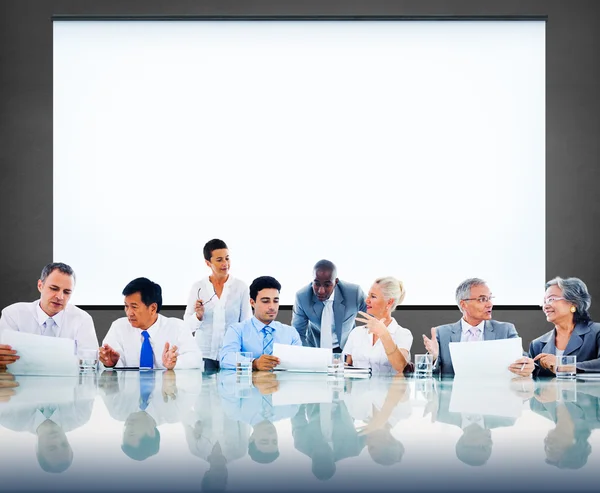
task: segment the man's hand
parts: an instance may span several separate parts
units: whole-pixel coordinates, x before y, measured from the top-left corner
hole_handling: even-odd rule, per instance
[[[439,352],[439,346],[436,335],[436,329],[434,326],[431,330],[431,339],[424,335],[423,336],[423,341],[427,352],[431,354],[434,362],[438,358]]]
[[[0,368],[6,369],[6,365],[12,364],[20,358],[17,354],[17,351],[12,348],[11,346],[7,345],[0,345]]]
[[[277,366],[280,362],[279,358],[269,355],[263,354],[257,359],[253,359],[252,366],[253,370],[264,371],[270,371]]]
[[[523,357],[518,359],[508,367],[511,372],[521,377],[526,377],[532,374],[535,367],[535,364],[533,359],[527,357]]]
[[[203,300],[201,299],[197,299],[195,305],[195,310],[196,318],[200,321],[204,320],[203,319],[205,309],[204,307]]]
[[[114,367],[118,362],[120,358],[120,354],[107,344],[106,344],[99,348],[99,359],[102,364],[106,367]]]
[[[166,369],[171,370],[176,366],[178,354],[178,347],[175,345],[170,348],[170,343],[166,342],[163,350],[162,359],[163,365]]]
[[[556,356],[552,354],[545,353],[541,353],[535,357],[532,361],[539,361],[540,366],[554,373],[555,373],[556,369]]]

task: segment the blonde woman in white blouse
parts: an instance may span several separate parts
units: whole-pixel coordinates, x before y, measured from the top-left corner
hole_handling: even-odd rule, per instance
[[[402,282],[393,277],[383,277],[375,280],[368,293],[366,299],[367,313],[360,312],[356,322],[365,322],[366,325],[356,327],[350,334],[344,349],[347,363],[357,367],[370,367],[373,371],[382,372],[391,371],[402,372],[410,360],[410,349],[412,345],[413,337],[410,331],[400,326],[392,316],[392,312],[403,300],[405,296],[405,290]]]
[[[188,329],[195,333],[196,342],[202,351],[206,371],[219,369],[218,356],[226,329],[229,325],[243,321],[252,317],[252,311],[249,300],[249,289],[245,283],[229,275],[230,265],[229,249],[223,240],[213,239],[206,243],[203,250],[206,265],[211,269],[211,275],[193,284],[191,288],[184,317],[184,323]]]

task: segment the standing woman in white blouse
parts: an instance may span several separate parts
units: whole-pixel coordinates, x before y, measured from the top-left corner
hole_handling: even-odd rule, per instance
[[[375,280],[369,291],[366,299],[367,313],[360,312],[355,320],[367,323],[365,325],[356,327],[350,334],[344,349],[347,363],[357,367],[370,367],[373,371],[382,372],[391,371],[402,372],[410,360],[410,349],[412,345],[413,337],[410,331],[400,326],[392,316],[393,310],[403,301],[405,294],[403,283],[393,277],[383,277]]]
[[[205,371],[219,370],[218,354],[221,347],[225,331],[229,325],[243,321],[252,317],[252,312],[249,300],[249,290],[245,283],[229,275],[230,265],[229,251],[225,242],[219,239],[212,239],[204,245],[203,252],[206,264],[211,270],[211,275],[193,284],[191,288],[184,317],[184,323],[195,335],[196,340],[204,355]]]

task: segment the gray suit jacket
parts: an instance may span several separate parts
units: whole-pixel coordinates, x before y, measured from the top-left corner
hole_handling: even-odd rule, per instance
[[[600,323],[588,322],[590,323],[581,323],[576,325],[565,349],[564,355],[573,355],[577,356],[577,370],[595,372],[600,372]],[[555,337],[555,329],[554,329],[531,342],[529,349],[529,357],[533,358],[541,353],[556,354]],[[536,365],[534,372],[534,376],[548,376],[553,377],[554,373]]]
[[[462,329],[460,320],[453,324],[448,324],[437,327],[436,336],[439,346],[439,353],[438,358],[435,364],[434,371],[439,372],[443,375],[453,375],[454,371],[449,348],[449,342],[460,342]],[[518,337],[518,334],[513,324],[505,322],[501,322],[493,320],[486,320],[484,325],[483,338],[485,340],[505,339]]]
[[[297,292],[293,309],[293,315],[291,325],[298,331],[304,346],[320,347],[321,319],[324,304],[313,294],[312,283]],[[339,347],[343,349],[349,334],[355,326],[355,319],[358,311],[366,311],[365,296],[361,288],[357,285],[339,281],[335,288],[333,305],[334,319],[334,329],[339,342]]]

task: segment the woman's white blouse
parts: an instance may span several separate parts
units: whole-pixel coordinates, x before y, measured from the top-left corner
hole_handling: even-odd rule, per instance
[[[353,366],[360,367],[369,367],[375,372],[388,372],[395,371],[390,363],[386,354],[385,349],[380,339],[373,345],[373,334],[368,334],[368,329],[361,326],[357,326],[350,333],[343,351],[345,360],[345,355],[352,355]],[[405,349],[409,353],[408,358],[410,361],[410,350],[412,345],[413,339],[412,333],[407,329],[400,326],[394,318],[387,328],[398,348]]]
[[[252,317],[252,311],[249,300],[249,290],[245,283],[238,279],[234,278],[230,275],[224,286],[221,297],[213,296],[215,292],[214,288],[208,277],[194,283],[191,288],[184,317],[185,326],[191,331],[195,333],[196,342],[202,351],[203,357],[216,360],[221,347],[226,328],[232,324],[243,321]],[[205,310],[202,322],[197,319],[195,313],[195,304],[198,297],[198,289],[200,288],[200,298],[205,302]]]

